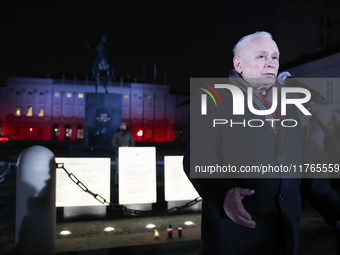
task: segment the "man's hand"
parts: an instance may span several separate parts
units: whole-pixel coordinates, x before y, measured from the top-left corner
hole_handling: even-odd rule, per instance
[[[224,210],[229,218],[237,224],[251,228],[255,228],[256,224],[251,218],[251,216],[245,209],[242,203],[243,198],[246,196],[251,196],[256,192],[253,190],[236,187],[232,189],[231,189],[227,195],[224,201],[224,207],[223,205]]]

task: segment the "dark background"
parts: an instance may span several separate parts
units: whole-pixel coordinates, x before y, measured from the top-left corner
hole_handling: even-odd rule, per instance
[[[163,83],[165,72],[171,89],[189,89],[189,77],[223,77],[227,76],[232,65],[232,48],[243,35],[264,30],[272,33],[275,40],[275,25],[272,20],[282,1],[229,1],[225,0],[207,1],[112,1],[6,1],[1,3],[1,56],[3,65],[0,79],[0,83],[3,87],[9,75],[28,77],[46,77],[47,71],[53,79],[62,73],[79,75],[78,79],[90,75],[97,52],[86,47],[84,43],[93,44],[99,42],[101,34],[107,34],[113,60],[116,78],[137,77],[137,82],[142,82],[143,76],[143,62],[146,66],[146,82],[153,83],[154,63],[157,67],[157,83]]]

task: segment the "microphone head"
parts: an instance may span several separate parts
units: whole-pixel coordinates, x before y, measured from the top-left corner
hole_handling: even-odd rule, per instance
[[[291,74],[289,72],[285,71],[286,72],[282,72],[278,75],[277,79],[279,83],[283,85],[285,84],[285,80],[287,77],[291,77]]]

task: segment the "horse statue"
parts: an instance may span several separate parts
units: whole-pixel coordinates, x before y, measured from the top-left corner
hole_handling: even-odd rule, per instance
[[[106,34],[101,36],[101,41],[97,44],[95,48],[98,53],[97,57],[93,66],[92,72],[92,76],[95,80],[96,94],[99,87],[97,86],[101,85],[105,88],[105,93],[107,93],[107,83],[109,79],[115,80],[113,67],[112,60],[110,56],[110,52],[111,50],[107,42],[107,38]],[[86,44],[88,48],[92,46]]]

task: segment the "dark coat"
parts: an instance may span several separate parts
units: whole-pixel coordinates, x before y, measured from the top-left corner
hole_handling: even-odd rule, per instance
[[[286,254],[297,254],[298,230],[301,214],[301,195],[305,197],[323,216],[328,223],[334,224],[340,217],[340,200],[337,194],[330,188],[326,179],[280,178],[263,179],[245,178],[226,178],[225,174],[214,178],[205,178],[206,174],[202,174],[203,178],[190,179],[190,166],[193,172],[196,165],[205,165],[236,166],[239,170],[239,166],[281,165],[300,165],[311,162],[309,153],[300,122],[296,128],[279,126],[279,131],[276,138],[268,122],[262,127],[255,128],[247,126],[237,125],[231,128],[230,125],[218,125],[213,129],[211,120],[222,116],[226,119],[240,122],[251,119],[266,119],[262,116],[258,116],[251,113],[245,104],[245,116],[232,116],[232,97],[229,90],[217,90],[223,102],[223,107],[216,107],[208,102],[208,113],[199,124],[191,122],[190,133],[187,137],[185,154],[183,162],[184,170],[203,200],[202,213],[201,254],[251,255],[258,254],[278,254],[277,249],[281,246],[285,247]],[[223,204],[227,191],[234,187],[248,188],[255,190],[255,195],[246,197],[242,201],[245,208],[251,215],[256,224],[254,229],[241,226],[236,224],[225,215],[223,208]],[[295,106],[287,106],[287,116],[281,116],[279,107],[276,112],[276,119],[299,119]],[[200,109],[201,98],[199,94],[191,100],[191,115],[201,113],[192,109]],[[190,147],[195,148],[190,157]]]
[[[133,137],[130,132],[129,132],[126,130],[118,129],[118,130],[114,135],[111,141],[112,146],[116,148],[116,158],[118,155],[118,147],[124,146],[128,146],[130,147],[135,146],[135,142]]]

